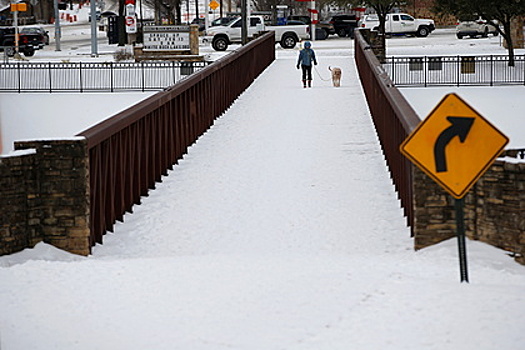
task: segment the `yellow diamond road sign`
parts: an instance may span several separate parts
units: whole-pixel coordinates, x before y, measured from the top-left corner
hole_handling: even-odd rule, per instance
[[[402,153],[454,197],[458,199],[462,198],[490,166],[503,150],[505,145],[509,142],[508,138],[458,96],[452,93],[445,96],[424,121],[421,122],[418,126],[401,145],[400,149]]]
[[[217,9],[220,5],[216,0],[211,0],[209,3],[209,7],[213,10]]]

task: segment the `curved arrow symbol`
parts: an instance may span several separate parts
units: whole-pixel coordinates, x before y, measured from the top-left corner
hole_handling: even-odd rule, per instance
[[[445,148],[453,138],[457,136],[460,138],[460,142],[463,143],[465,140],[470,130],[475,118],[471,117],[454,117],[450,116],[446,118],[452,125],[443,131],[439,136],[434,146],[434,154],[435,158],[436,172],[447,172],[447,165],[445,152]]]

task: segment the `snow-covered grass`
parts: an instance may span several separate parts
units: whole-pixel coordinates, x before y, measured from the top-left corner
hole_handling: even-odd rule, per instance
[[[487,87],[443,87],[421,88],[401,88],[400,90],[420,116],[422,118],[426,117],[446,94],[452,92],[458,94],[479,113],[489,120],[509,138],[510,142],[507,148],[525,148],[525,118],[521,117],[525,108],[525,101],[523,97],[525,93],[525,86],[513,86]],[[488,55],[492,54],[507,55],[507,51],[502,45],[501,36],[484,38],[458,40],[454,36],[454,28],[438,29],[428,38],[416,38],[394,37],[387,41],[387,51],[389,56],[399,56],[424,55],[428,56],[443,55]],[[525,54],[525,49],[517,49],[516,54]]]
[[[295,69],[297,51],[277,49],[277,59],[219,120],[190,148],[187,155],[116,229],[87,257],[74,256],[42,243],[32,249],[0,258],[0,350],[53,349],[123,349],[261,350],[276,349],[404,349],[467,350],[522,349],[525,335],[521,319],[525,311],[525,269],[500,250],[479,242],[467,242],[470,284],[460,283],[456,243],[454,239],[415,253],[382,156],[354,64],[352,41],[335,38],[313,43],[319,59],[312,89],[302,89],[299,71]],[[408,51],[422,43],[432,48],[433,35],[425,39],[413,38],[396,40]],[[329,80],[328,65],[343,69],[342,88],[333,88]]]

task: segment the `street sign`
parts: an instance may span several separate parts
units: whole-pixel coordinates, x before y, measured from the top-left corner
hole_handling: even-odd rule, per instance
[[[10,8],[11,12],[23,12],[27,11],[27,4],[23,3],[18,3],[14,4],[10,4]]]
[[[125,19],[126,33],[131,34],[136,33],[137,31],[137,25],[135,15],[135,4],[134,0],[126,0],[125,11],[126,12]]]
[[[211,0],[209,3],[209,7],[213,10],[215,10],[221,5],[215,0]]]
[[[125,16],[126,33],[132,34],[137,32],[137,28],[136,21],[135,17],[131,16]]]
[[[444,97],[424,121],[419,124],[418,126],[400,146],[401,152],[448,192],[457,199],[463,198],[469,190],[486,171],[502,151],[509,141],[507,137],[457,95],[452,93]]]

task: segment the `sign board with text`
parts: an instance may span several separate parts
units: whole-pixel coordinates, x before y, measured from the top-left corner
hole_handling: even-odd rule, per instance
[[[457,95],[452,93],[445,96],[428,116],[411,134],[400,146],[400,151],[409,159],[454,197],[458,199],[463,198],[469,190],[486,171],[503,150],[509,141],[507,137]]]
[[[143,51],[190,51],[190,26],[170,26],[145,26],[144,28]]]

